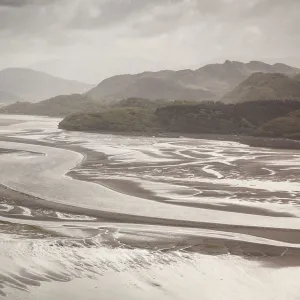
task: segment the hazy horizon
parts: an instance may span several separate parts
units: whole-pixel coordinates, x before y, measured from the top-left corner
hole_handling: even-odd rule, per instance
[[[0,71],[7,69],[27,69],[39,72],[42,72],[59,78],[68,80],[77,81],[88,84],[92,85],[96,85],[100,83],[103,80],[110,77],[117,75],[136,74],[144,72],[155,72],[165,70],[177,71],[185,69],[189,69],[194,70],[198,69],[210,64],[224,64],[227,60],[219,62],[212,62],[198,66],[190,68],[183,68],[171,69],[173,68],[165,69],[161,68],[153,69],[145,69],[140,71],[134,72],[129,72],[117,73],[109,75],[106,77],[101,78],[96,82],[89,82],[81,80],[60,76],[59,74],[55,74],[55,72],[47,71],[33,67],[34,66],[25,66],[21,67],[19,66],[15,66],[7,67],[3,69],[0,69]],[[259,61],[257,60],[250,60],[248,61],[236,61],[234,62],[248,63],[252,61]],[[281,63],[280,61],[276,62],[269,62],[268,64],[273,65],[271,64]],[[297,68],[299,66],[291,65],[289,66]],[[266,63],[265,61],[261,61],[261,62]],[[235,60],[229,60],[233,62]]]
[[[298,12],[300,8],[300,2],[295,0],[282,1],[274,0],[255,0],[244,2],[233,0],[200,1],[194,0],[157,0],[153,1],[139,0],[103,0],[99,1],[93,0],[40,0],[0,0],[0,46],[1,52],[0,69],[11,67],[25,67],[41,71],[64,78],[96,84],[103,79],[113,75],[165,69],[195,69],[210,63],[221,63],[226,60],[247,61],[258,60],[268,63],[284,63],[300,68],[300,59],[297,52],[300,44]]]

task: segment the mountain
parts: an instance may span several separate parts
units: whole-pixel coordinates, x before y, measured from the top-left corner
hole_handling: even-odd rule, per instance
[[[62,120],[59,125],[59,128],[68,130],[83,131],[93,131],[130,132],[151,132],[156,131],[160,128],[157,119],[158,118],[154,115],[155,110],[141,108],[135,107],[129,107],[125,108],[113,108],[96,113],[83,113],[73,114],[69,115]]]
[[[58,116],[65,116],[72,113],[83,112],[81,111],[92,112],[98,111],[103,108],[102,105],[96,102],[88,96],[79,94],[74,94],[72,95],[63,95],[59,96],[36,103],[24,102],[19,102],[0,108],[0,113],[9,114],[18,114],[35,115]]]
[[[300,74],[300,70],[284,64],[277,64],[271,65],[257,61],[253,61],[246,63],[231,61],[227,61],[222,64],[210,64],[196,70],[184,70],[176,71],[164,70],[156,72],[145,72],[133,75],[119,75],[103,80],[98,86],[94,87],[88,84],[59,78],[40,72],[29,69],[15,68],[11,68],[0,71],[0,91],[17,96],[8,102],[20,101],[19,97],[24,101],[35,102],[61,95],[74,94],[87,92],[87,95],[96,100],[105,103],[109,103],[117,100],[131,98],[146,98],[152,100],[160,99],[171,100],[186,100],[190,101],[213,100],[217,100],[233,89],[255,72],[270,73],[282,73],[291,77]]]
[[[84,93],[85,92],[93,87],[92,85],[70,80],[68,80],[52,76],[42,72],[35,71],[30,69],[15,68],[3,69],[5,70],[0,71],[0,91],[4,91],[15,95],[23,100],[31,102],[35,102],[50,98],[56,96],[64,94]]]
[[[284,116],[273,119],[267,122],[258,128],[257,133],[260,135],[264,136],[281,137],[300,140],[300,110],[296,110]]]
[[[216,95],[209,91],[195,87],[191,88],[166,78],[147,77],[146,75],[122,75],[107,79],[100,83],[98,86],[86,94],[95,99],[101,99],[106,98],[113,99],[140,98],[140,97],[147,98],[151,100],[163,99],[168,100],[212,100],[216,99]]]
[[[184,70],[176,71],[164,70],[156,72],[145,72],[133,75],[128,74],[115,76],[104,80],[99,85],[88,92],[88,95],[95,99],[120,99],[134,97],[142,97],[150,99],[183,100],[214,100],[219,99],[246,79],[252,74],[256,72],[271,73],[282,73],[288,76],[294,76],[300,73],[300,69],[277,63],[272,65],[257,61],[253,61],[246,63],[231,61],[227,61],[222,64],[210,64],[196,70]]]
[[[291,78],[283,74],[277,73],[254,73],[232,91],[226,94],[221,100],[226,103],[235,103],[251,101],[266,100],[288,100],[300,100],[300,81],[296,80],[295,78]]]
[[[146,108],[152,109],[156,109],[156,108],[164,106],[171,103],[174,103],[174,101],[158,100],[155,101],[144,98],[128,98],[119,101],[109,106],[109,107],[114,108],[131,108],[135,107],[137,108],[141,108],[148,109]]]
[[[13,103],[15,102],[22,101],[22,99],[15,95],[5,91],[1,91],[0,89],[0,105]]]
[[[88,113],[84,112],[69,115],[59,124],[59,128],[68,130],[105,132],[142,132],[147,133],[152,132],[167,133],[165,132],[188,133],[198,134],[203,133],[232,134],[253,135],[265,135],[259,128],[264,124],[276,118],[284,116],[292,112],[300,109],[300,101],[291,101],[257,101],[234,104],[225,104],[221,102],[203,102],[195,104],[174,104],[174,103],[156,108],[150,107],[113,107],[97,112]]]
[[[256,72],[269,73],[282,73],[291,76],[299,73],[300,69],[277,63],[277,64],[272,65],[257,61],[252,61],[248,63],[244,63],[236,61],[227,61],[222,64],[209,64],[195,71],[194,74],[180,71],[178,75],[180,82],[181,82],[187,85],[195,85],[199,87],[205,88],[215,93],[220,97],[224,95],[246,79],[252,74]]]
[[[295,76],[294,75],[293,79],[299,81],[300,81],[300,74],[299,74]]]

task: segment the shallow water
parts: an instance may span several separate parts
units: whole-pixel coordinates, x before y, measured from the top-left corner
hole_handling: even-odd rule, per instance
[[[234,142],[181,138],[133,137],[62,131],[56,128],[60,119],[23,116],[0,116],[0,185],[0,233],[1,237],[0,276],[0,293],[10,299],[53,299],[62,295],[67,299],[181,299],[209,299],[300,299],[300,289],[296,279],[299,274],[300,233],[299,206],[300,185],[298,181],[300,170],[300,153],[294,150],[279,150],[250,147]]]

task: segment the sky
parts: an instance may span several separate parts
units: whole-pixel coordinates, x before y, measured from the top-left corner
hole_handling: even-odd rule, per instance
[[[97,83],[111,75],[168,69],[196,69],[208,63],[221,63],[228,59],[242,61],[261,60],[268,63],[280,62],[300,67],[300,0],[295,0],[0,0],[0,69],[11,67],[24,67],[42,71],[65,78],[92,83]]]

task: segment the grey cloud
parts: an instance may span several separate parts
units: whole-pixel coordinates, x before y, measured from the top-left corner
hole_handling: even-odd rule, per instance
[[[25,34],[30,35],[42,34],[52,28],[58,28],[62,31],[79,30],[87,30],[103,28],[125,23],[131,20],[138,19],[141,15],[148,14],[151,9],[158,6],[162,6],[166,3],[176,4],[182,2],[183,0],[86,0],[0,0],[0,6],[5,8],[0,10],[0,33],[4,31],[12,34],[21,35]]]
[[[54,2],[54,1],[56,2],[59,0],[0,0],[0,6],[11,7],[20,7],[30,5],[41,5],[50,4]]]
[[[36,2],[35,0],[1,0],[0,2],[0,6],[13,7],[18,7],[23,6]]]
[[[0,0],[0,6],[8,8],[4,11],[0,11],[0,30],[7,30],[14,31],[14,27],[20,30],[24,26],[29,34],[31,29],[35,32],[37,28],[40,30],[49,26],[50,22],[60,28],[64,27],[68,30],[73,29],[80,29],[88,30],[108,27],[120,24],[124,26],[133,26],[137,31],[139,26],[149,32],[149,27],[153,26],[154,31],[159,31],[158,27],[169,30],[170,24],[176,25],[177,20],[185,19],[188,23],[195,20],[187,20],[186,15],[194,17],[198,14],[198,21],[201,22],[201,18],[212,17],[217,19],[217,21],[224,20],[228,22],[244,22],[248,20],[268,17],[277,10],[281,10],[288,13],[289,10],[299,8],[300,1],[296,0],[248,0],[246,1],[234,0],[135,0]],[[171,10],[169,14],[170,6],[174,7],[178,6],[178,11]],[[43,8],[47,4],[47,13]],[[158,13],[160,8],[163,14]],[[149,21],[147,25],[147,17]]]
[[[263,18],[270,15],[277,9],[283,9],[283,11],[287,11],[291,5],[299,5],[299,0],[250,0],[242,2],[239,0],[134,0],[0,0],[0,6],[5,6],[6,10],[0,12],[0,31],[7,30],[11,32],[20,33],[34,34],[38,31],[49,30],[49,27],[55,27],[65,30],[95,30],[118,25],[130,27],[139,35],[157,34],[175,29],[179,26],[185,26],[183,20],[188,24],[192,22],[200,22],[204,19],[210,17],[217,19],[218,22],[223,20],[229,23],[234,22],[243,22],[253,19]],[[45,11],[45,5],[47,5],[47,10]]]
[[[109,26],[123,22],[129,20],[133,18],[139,14],[147,14],[153,8],[159,6],[163,6],[166,4],[176,4],[181,2],[185,0],[181,0],[112,0],[88,0],[85,2],[80,2],[75,13],[74,17],[70,20],[69,27],[72,28],[91,29],[101,27]]]
[[[58,9],[67,1],[61,0],[36,0],[12,1],[14,2],[8,1],[10,6],[5,5],[6,2],[2,0],[0,8],[0,35],[21,36],[25,35],[33,37],[48,36],[45,34],[54,28],[60,28],[63,24],[65,11]]]
[[[229,59],[251,60],[267,58],[286,57],[286,62],[290,63],[298,54],[300,43],[300,20],[299,16],[300,0],[100,0],[0,0],[0,68],[16,61],[30,64],[50,58],[61,62],[52,68],[53,63],[49,64],[52,74],[56,68],[59,76],[60,71],[73,76],[77,63],[79,69],[92,73],[98,73],[97,61],[103,72],[118,73],[128,72],[128,68],[142,72],[144,68],[149,69],[153,66],[165,68],[182,68]],[[130,67],[134,61],[138,61],[137,66]],[[39,68],[47,70],[44,63]],[[79,76],[85,76],[82,70]],[[117,58],[119,62],[113,65]],[[64,64],[69,58],[69,63]]]
[[[279,16],[278,22],[289,17],[289,15],[295,11],[299,11],[300,6],[300,2],[297,0],[283,0],[285,1],[279,0],[252,0],[252,3],[250,0],[248,7],[244,10],[240,16],[242,18],[252,18],[257,19],[262,18],[266,18],[266,20],[271,16],[279,12]]]
[[[290,16],[290,23],[300,23],[298,17],[291,12],[300,10],[300,0],[249,0],[245,1],[235,0],[154,0],[86,0],[80,1],[76,10],[68,25],[69,29],[83,29],[88,30],[121,25],[133,29],[133,34],[137,36],[150,36],[175,30],[179,27],[185,26],[193,22],[203,23],[209,18],[215,19],[215,22],[224,23],[224,27],[231,24],[234,26],[243,26],[252,25],[265,26],[264,22],[268,22],[269,19],[272,24],[283,21],[276,15],[278,11],[284,19],[283,13]],[[289,24],[282,24],[288,27]]]

